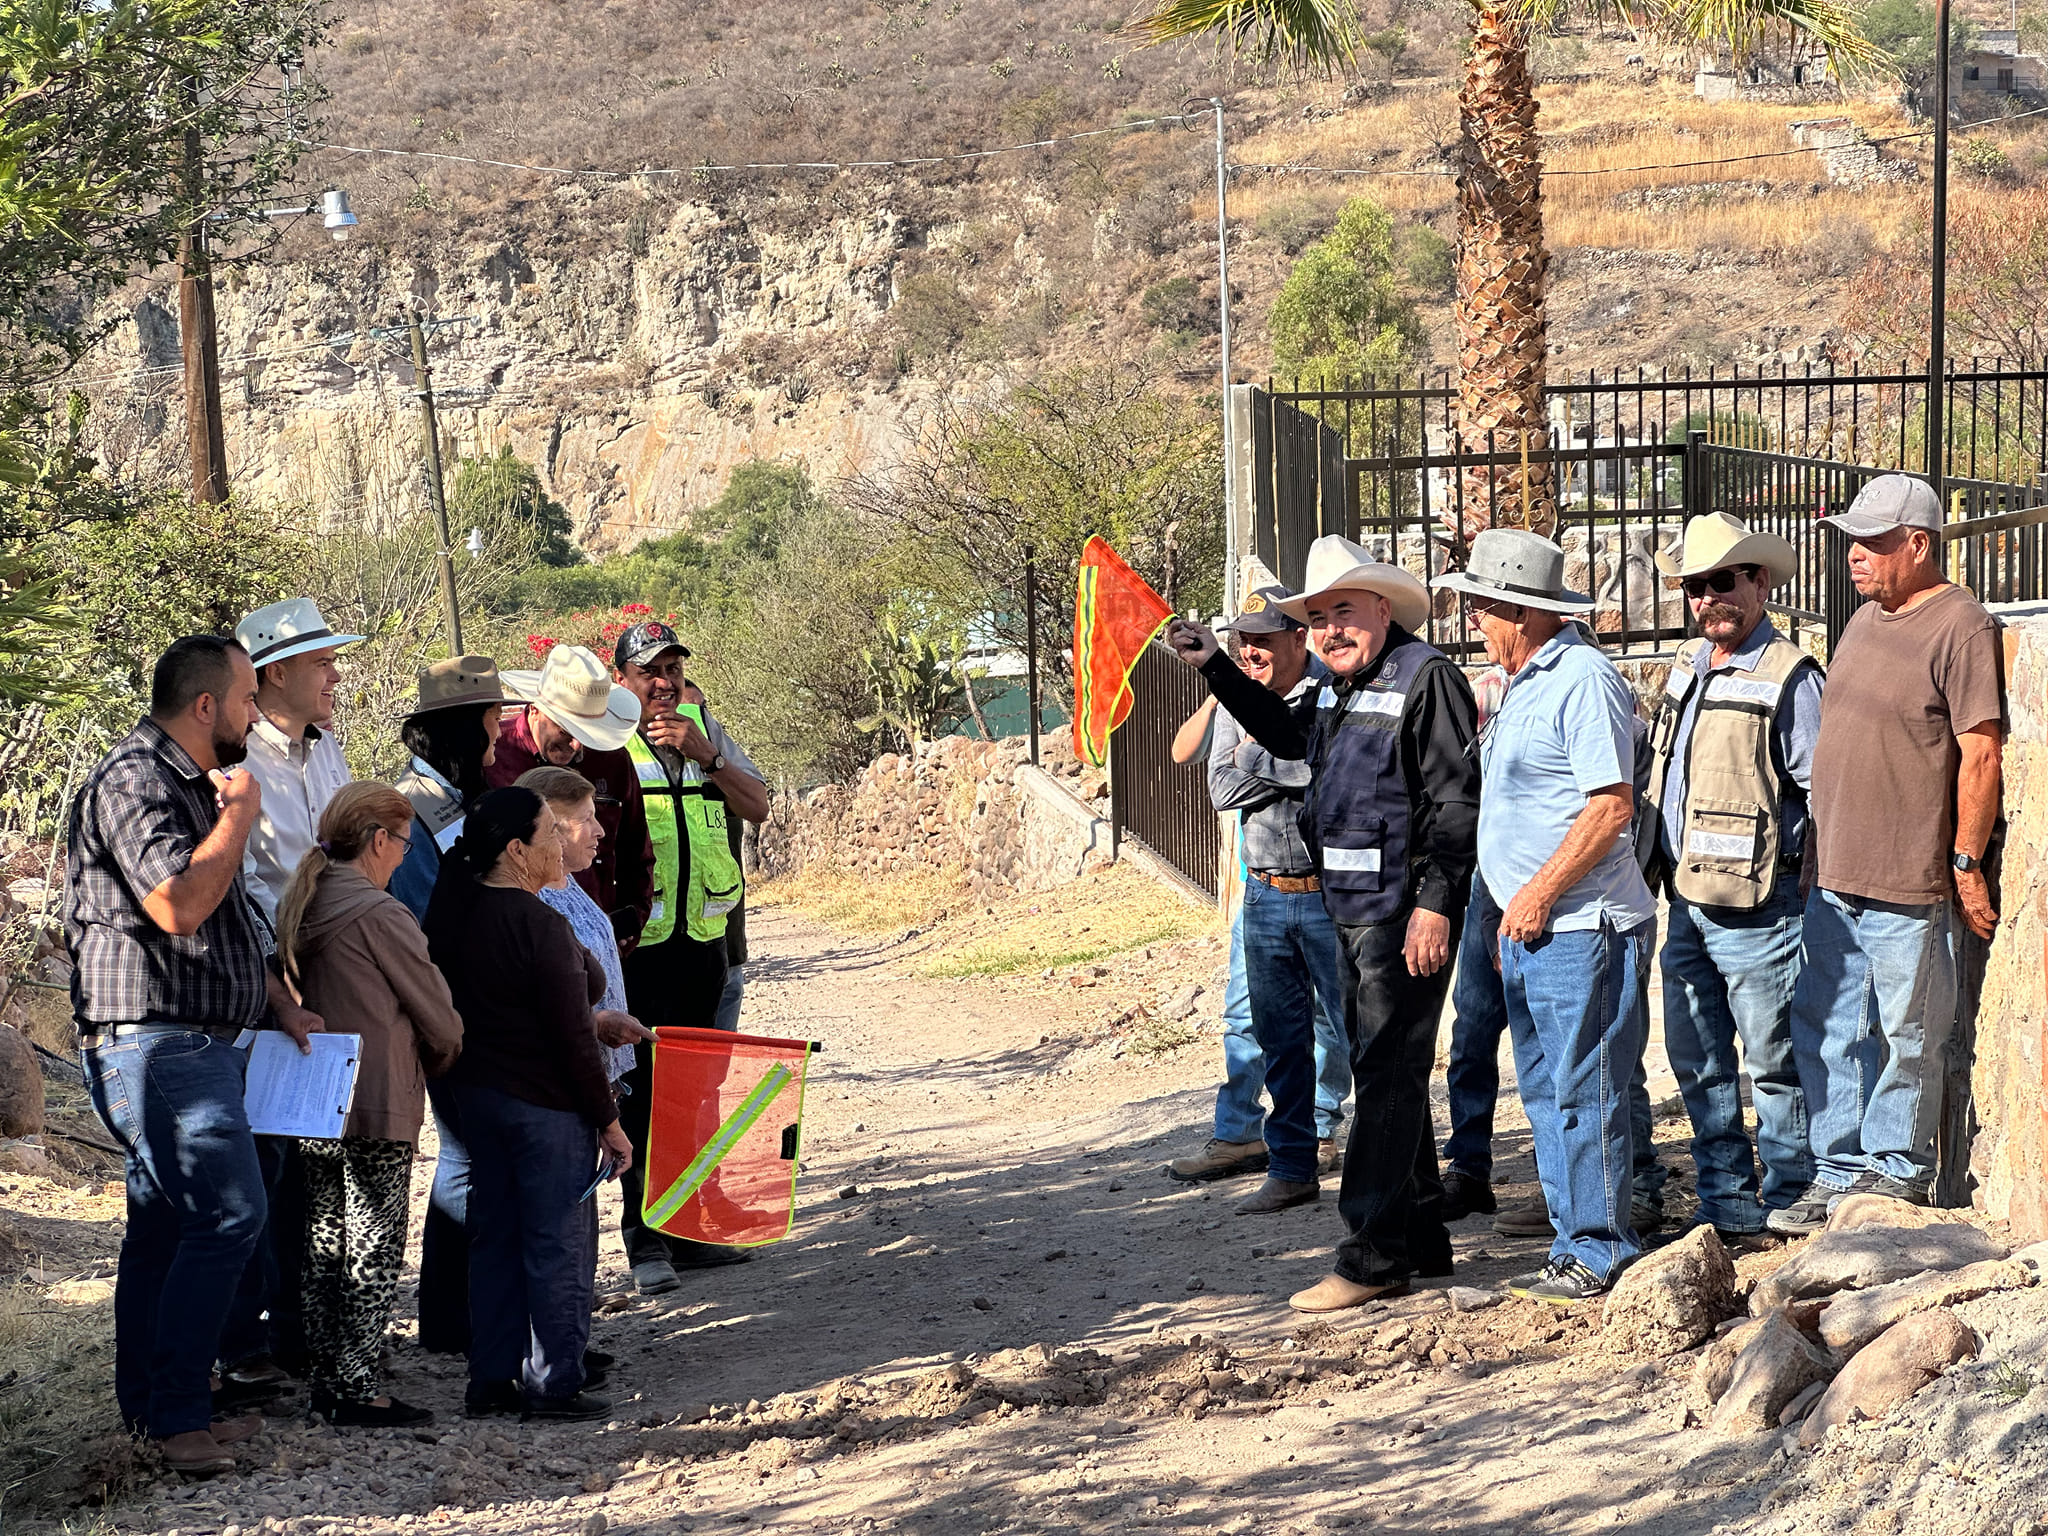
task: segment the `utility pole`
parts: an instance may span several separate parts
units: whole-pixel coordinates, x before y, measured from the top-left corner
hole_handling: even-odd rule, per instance
[[[1935,118],[1933,155],[1931,308],[1926,417],[1926,468],[1945,507],[1944,479],[1947,467],[1944,423],[1946,250],[1947,244],[1948,141],[1950,82],[1950,0],[1936,0]]]
[[[1040,703],[1038,605],[1035,547],[1028,542],[1024,547],[1024,592],[1026,611],[1027,695],[1029,750],[1030,762],[1036,767],[1041,761],[1040,727],[1041,713]]]
[[[1228,478],[1234,464],[1230,396],[1232,381],[1230,285],[1227,248],[1228,236],[1227,190],[1228,170],[1226,156],[1224,105],[1220,97],[1208,99],[1214,114],[1216,191],[1218,204],[1219,304],[1223,426],[1223,452],[1226,486],[1224,511],[1226,564],[1223,603],[1224,615],[1233,615],[1237,612],[1236,589],[1238,558],[1235,523],[1229,505]]]
[[[421,403],[426,464],[438,542],[437,561],[451,657],[464,654],[447,512],[435,407],[424,330],[416,309],[407,314],[415,373],[416,393]]]
[[[193,221],[179,240],[179,311],[184,392],[192,493],[195,502],[213,504],[224,502],[228,495],[228,475],[224,441],[213,285],[206,236],[206,216],[202,206],[204,181],[201,138],[196,128],[188,128],[185,137],[186,177],[193,204]]]

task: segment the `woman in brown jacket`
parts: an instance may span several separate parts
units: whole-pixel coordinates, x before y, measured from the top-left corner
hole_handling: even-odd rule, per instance
[[[417,922],[386,887],[407,851],[414,813],[404,795],[381,783],[359,781],[340,790],[319,820],[319,841],[295,870],[278,913],[279,954],[287,975],[331,1031],[362,1035],[356,1093],[341,1140],[302,1140],[309,1221],[303,1275],[303,1303],[313,1410],[338,1425],[395,1426],[426,1422],[432,1414],[379,1393],[377,1367],[403,1261],[411,1167],[424,1112],[426,1077],[446,1072],[460,1053],[463,1026]]]

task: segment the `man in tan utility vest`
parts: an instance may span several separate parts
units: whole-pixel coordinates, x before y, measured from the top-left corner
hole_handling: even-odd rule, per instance
[[[1679,578],[1702,636],[1680,647],[1650,733],[1655,756],[1648,796],[1656,830],[1656,861],[1670,904],[1662,962],[1666,1049],[1693,1127],[1700,1219],[1731,1240],[1763,1233],[1767,1214],[1797,1201],[1814,1176],[1806,1111],[1788,1019],[1801,953],[1803,900],[1799,872],[1823,680],[1819,664],[1777,631],[1764,611],[1769,590],[1794,575],[1797,560],[1789,542],[1713,513],[1688,523],[1679,558],[1656,556],[1665,575]],[[1759,1129],[1754,1153],[1744,1123],[1739,1077],[1746,1062]]]

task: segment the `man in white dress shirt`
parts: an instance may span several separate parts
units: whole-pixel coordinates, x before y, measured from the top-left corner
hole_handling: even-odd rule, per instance
[[[263,787],[262,811],[249,840],[245,868],[250,893],[272,923],[292,871],[317,840],[317,823],[328,802],[352,777],[331,726],[338,675],[337,650],[363,637],[332,632],[312,600],[299,597],[251,612],[237,627],[236,637],[248,652],[258,677],[258,721],[249,733],[246,765]]]

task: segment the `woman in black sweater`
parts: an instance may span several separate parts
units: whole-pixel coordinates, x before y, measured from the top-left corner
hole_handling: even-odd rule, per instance
[[[424,925],[433,959],[445,975],[465,1028],[465,1052],[448,1080],[458,1104],[471,1157],[469,1206],[471,1345],[466,1411],[472,1416],[510,1412],[537,1419],[587,1419],[608,1415],[609,1403],[582,1390],[594,1277],[582,1198],[604,1156],[618,1169],[630,1163],[631,1146],[620,1126],[593,1023],[592,1004],[602,995],[604,974],[561,917],[534,894],[562,873],[562,848],[552,813],[538,794],[515,787],[489,791],[472,804],[461,836],[443,860]]]

